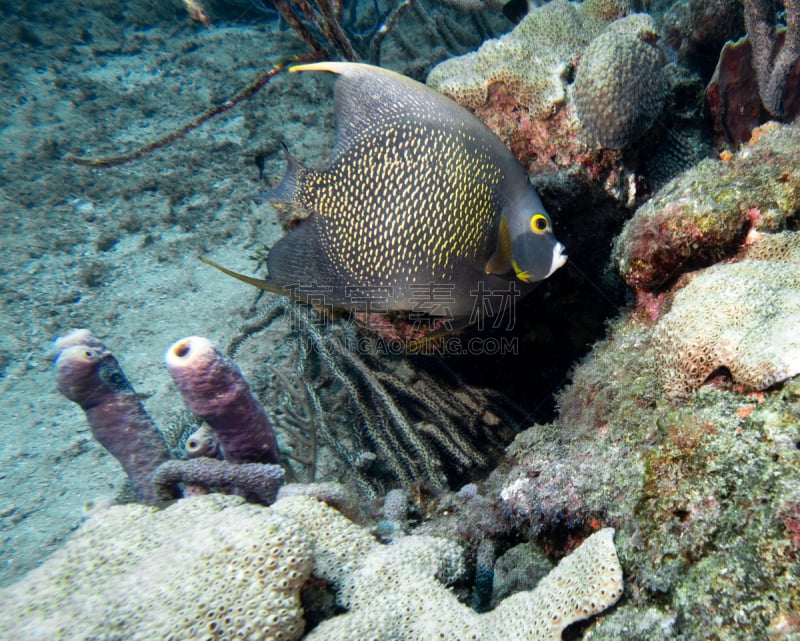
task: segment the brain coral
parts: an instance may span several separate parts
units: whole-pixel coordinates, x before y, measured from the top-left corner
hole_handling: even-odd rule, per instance
[[[722,368],[729,370],[732,380],[746,390],[761,390],[800,374],[800,232],[788,232],[774,237],[765,236],[742,261],[729,264],[718,264],[702,271],[675,294],[672,306],[655,327],[654,344],[660,381],[666,394],[671,397],[684,397],[704,383],[713,373]]]
[[[53,557],[18,583],[0,591],[5,614],[0,620],[0,639],[50,640],[102,639],[106,641],[161,640],[187,641],[213,639],[297,640],[305,627],[298,593],[311,568],[311,549],[300,526],[261,506],[244,503],[241,498],[215,494],[184,499],[163,510],[134,504],[112,507],[93,516]]]
[[[622,148],[634,142],[651,127],[663,107],[666,85],[663,69],[665,58],[655,43],[658,37],[655,22],[648,14],[634,14],[614,22],[591,42],[582,55],[573,86],[576,112],[585,136],[589,142],[604,148]]]
[[[475,110],[486,102],[489,86],[495,83],[503,82],[535,119],[550,117],[566,97],[566,80],[571,59],[610,20],[621,15],[625,8],[622,3],[611,0],[594,0],[583,5],[576,5],[566,0],[554,0],[530,11],[513,31],[499,38],[486,41],[478,51],[444,61],[432,69],[427,80],[430,86],[470,109]]]

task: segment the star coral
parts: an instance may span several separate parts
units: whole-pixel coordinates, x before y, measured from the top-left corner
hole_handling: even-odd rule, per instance
[[[54,557],[16,584],[0,591],[0,597],[13,615],[0,619],[0,637],[31,640],[88,638],[197,641],[209,639],[246,638],[255,641],[296,641],[305,629],[299,592],[312,572],[336,586],[339,603],[349,611],[321,623],[304,638],[318,640],[422,641],[459,638],[518,640],[558,640],[565,626],[603,611],[618,600],[622,592],[622,573],[613,542],[613,529],[606,528],[590,536],[531,591],[520,592],[502,601],[492,613],[479,615],[461,603],[446,586],[463,574],[462,550],[456,543],[440,537],[406,536],[393,545],[380,545],[369,533],[326,504],[301,494],[280,499],[270,508],[244,503],[240,497],[210,495],[181,500],[164,510],[138,505],[115,506],[95,514]]]
[[[133,504],[112,507],[95,514],[55,555],[16,584],[1,591],[6,616],[0,617],[0,638],[33,641],[99,638],[122,641],[151,641],[155,639],[190,641],[212,638],[246,638],[255,641],[295,641],[304,631],[299,592],[311,569],[311,548],[301,524],[236,497],[215,494],[180,500],[164,510]]]
[[[338,588],[338,600],[348,611],[321,624],[307,635],[307,641],[390,641],[434,641],[463,639],[517,641],[559,640],[565,626],[605,610],[618,600],[622,591],[622,572],[614,547],[612,529],[606,528],[591,536],[539,583],[535,590],[520,592],[505,599],[492,612],[480,615],[461,603],[445,585],[454,582],[464,571],[460,546],[446,539],[427,535],[407,536],[388,546],[378,544],[359,528],[325,505],[307,497],[297,497],[293,502],[281,500],[272,508],[306,523],[315,546],[314,574],[330,581]]]
[[[494,83],[503,83],[533,117],[539,119],[553,115],[566,98],[566,79],[571,57],[589,42],[593,34],[588,32],[577,6],[565,0],[555,0],[530,12],[513,31],[499,38],[485,42],[478,51],[444,61],[435,67],[428,76],[427,84],[473,111],[486,103],[489,89]]]
[[[616,149],[626,147],[639,138],[652,126],[664,104],[666,81],[663,71],[665,57],[655,42],[659,38],[654,20],[648,14],[633,14],[614,22],[591,42],[582,55],[573,87],[577,115],[585,137],[598,147]]]
[[[631,143],[646,132],[664,105],[666,97],[685,85],[682,73],[662,73],[664,58],[655,43],[657,33],[650,17],[640,13],[627,17],[629,3],[618,0],[593,0],[578,4],[557,0],[532,9],[512,32],[486,43],[476,52],[446,60],[431,70],[427,83],[472,111],[496,133],[530,174],[551,174],[563,171],[570,181],[583,183],[602,198],[607,196],[629,208],[641,199],[646,183],[637,174],[639,166],[649,172],[642,161],[648,147],[633,149]],[[654,132],[647,143],[668,148],[662,132]],[[681,98],[667,103],[671,113],[680,109]],[[569,85],[577,67],[580,82]],[[576,95],[583,110],[576,114]]]

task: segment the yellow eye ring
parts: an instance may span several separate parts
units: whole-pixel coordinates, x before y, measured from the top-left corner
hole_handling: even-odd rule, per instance
[[[532,231],[536,234],[542,234],[546,232],[549,228],[549,223],[547,218],[544,214],[537,213],[532,216],[530,220],[530,227]]]

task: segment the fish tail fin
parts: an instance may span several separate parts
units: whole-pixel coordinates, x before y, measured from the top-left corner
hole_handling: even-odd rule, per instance
[[[287,295],[285,289],[276,283],[268,279],[261,279],[241,274],[224,267],[205,257],[199,257],[202,262],[211,266],[231,277],[256,287],[262,290],[281,295]]]
[[[271,189],[253,196],[256,202],[262,202],[269,201],[278,204],[293,205],[297,204],[297,200],[299,189],[304,177],[308,170],[293,156],[284,142],[281,142],[282,147],[288,164],[287,171],[278,185]]]

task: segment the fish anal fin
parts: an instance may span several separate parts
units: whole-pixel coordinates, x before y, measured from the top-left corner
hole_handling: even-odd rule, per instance
[[[485,273],[500,275],[507,273],[512,268],[512,260],[511,237],[509,228],[505,216],[501,216],[498,226],[495,250],[485,266]]]

